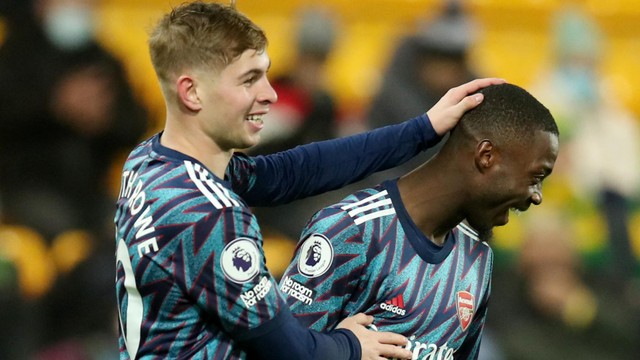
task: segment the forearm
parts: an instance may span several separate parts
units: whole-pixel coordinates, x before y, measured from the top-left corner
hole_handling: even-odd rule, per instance
[[[256,157],[256,184],[242,197],[252,206],[276,205],[337,189],[360,180],[376,172],[385,170],[402,164],[424,150],[438,143],[442,137],[437,135],[425,114],[406,122],[377,129],[364,133],[343,138],[309,144],[276,154]]]
[[[360,343],[352,332],[348,330],[338,330],[327,333],[321,333],[305,328],[285,309],[273,321],[253,330],[238,340],[239,344],[248,351],[250,358],[267,360],[274,359],[308,359],[312,360],[331,359],[341,360],[342,359],[357,360],[361,359],[361,352]]]

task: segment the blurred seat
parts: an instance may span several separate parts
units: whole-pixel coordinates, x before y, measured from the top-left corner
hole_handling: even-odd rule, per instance
[[[32,299],[37,298],[45,294],[52,286],[56,277],[56,273],[54,264],[50,256],[45,242],[42,236],[35,231],[27,227],[19,226],[0,225],[0,257],[4,258],[13,263],[17,271],[19,289],[24,297],[28,299]]]

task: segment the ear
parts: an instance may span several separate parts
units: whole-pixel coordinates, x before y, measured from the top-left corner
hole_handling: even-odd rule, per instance
[[[495,164],[498,155],[496,150],[492,142],[488,138],[480,141],[477,145],[475,155],[475,164],[477,169],[482,173],[487,171]]]
[[[192,77],[188,75],[181,75],[177,80],[177,93],[180,103],[185,107],[191,111],[197,111],[201,110],[202,106],[200,99],[197,92],[197,84],[196,80]]]

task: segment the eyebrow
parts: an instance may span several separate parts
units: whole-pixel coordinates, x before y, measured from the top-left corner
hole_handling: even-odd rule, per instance
[[[256,75],[260,76],[265,73],[268,72],[271,66],[271,62],[269,59],[269,63],[266,70],[263,71],[262,69],[256,68],[251,69],[241,75],[240,78],[245,78],[252,75]]]
[[[239,77],[241,78],[245,78],[254,75],[262,75],[264,72],[262,70],[258,69],[252,69],[244,73]]]

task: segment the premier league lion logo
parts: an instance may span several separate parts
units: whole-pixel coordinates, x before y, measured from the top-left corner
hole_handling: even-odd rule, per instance
[[[321,257],[321,245],[318,241],[314,241],[313,245],[307,250],[305,264],[311,267],[313,267],[320,261]]]
[[[256,243],[252,239],[244,238],[237,238],[225,246],[220,256],[220,265],[225,277],[236,283],[244,283],[250,281],[259,273],[261,261],[261,254]]]
[[[233,265],[237,270],[241,270],[244,272],[251,268],[252,262],[251,255],[245,250],[241,248],[237,248],[234,252],[233,261],[232,259]]]
[[[299,251],[298,264],[298,270],[303,276],[311,278],[319,276],[325,273],[331,266],[333,259],[333,248],[327,237],[321,234],[315,233],[305,239]]]

